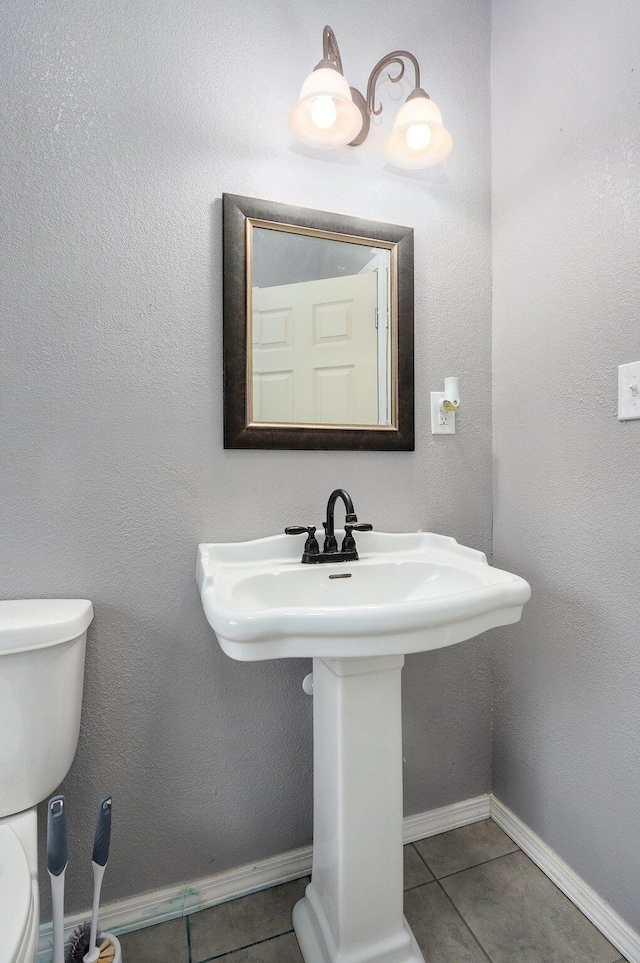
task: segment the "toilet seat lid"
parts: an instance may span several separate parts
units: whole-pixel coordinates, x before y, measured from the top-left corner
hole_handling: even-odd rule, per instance
[[[33,897],[30,872],[26,854],[17,836],[9,826],[0,826],[0,946],[15,952],[21,947],[31,915]],[[11,951],[8,958],[14,958]]]

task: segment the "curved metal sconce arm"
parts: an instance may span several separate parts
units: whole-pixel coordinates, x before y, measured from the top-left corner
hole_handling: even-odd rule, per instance
[[[343,73],[342,61],[338,44],[335,34],[329,25],[325,25],[323,32],[323,59],[328,60],[334,63],[339,71]]]
[[[391,65],[397,65],[401,68],[396,76],[389,74],[389,78],[392,83],[397,83],[404,77],[405,67],[402,57],[411,62],[415,72],[415,80],[414,89],[420,88],[420,68],[416,57],[410,52],[403,50],[396,50],[386,55],[376,64],[371,72],[367,85],[366,108],[369,115],[379,115],[382,111],[382,104],[376,110],[375,103],[375,91],[376,85],[383,71]]]
[[[420,67],[417,59],[411,52],[404,50],[395,50],[381,58],[371,71],[366,88],[366,97],[356,88],[350,87],[353,102],[358,108],[362,116],[362,127],[356,138],[350,142],[350,146],[360,146],[368,136],[372,116],[378,116],[382,111],[382,105],[375,105],[376,86],[384,70],[389,67],[395,66],[399,68],[397,74],[389,74],[389,78],[392,83],[397,83],[404,77],[406,60],[414,67],[415,79],[413,91],[409,96],[427,96],[420,86]],[[330,25],[325,25],[323,32],[323,58],[315,69],[329,67],[335,69],[344,75],[341,54],[335,34]]]
[[[393,50],[376,63],[368,77],[365,95],[345,80],[340,50],[334,31],[328,24],[323,29],[323,58],[305,80],[297,102],[289,113],[289,126],[299,141],[311,147],[328,148],[357,147],[367,139],[373,117],[382,114],[383,106],[376,96],[377,85],[386,70],[391,83],[398,84],[406,74],[407,65],[414,70],[413,87],[398,111],[391,131],[384,141],[384,152],[393,165],[413,169],[432,166],[445,159],[451,150],[453,139],[442,123],[441,112],[421,86],[421,69],[415,54],[403,49]]]

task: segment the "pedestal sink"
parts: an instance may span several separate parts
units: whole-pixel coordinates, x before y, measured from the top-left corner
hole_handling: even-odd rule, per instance
[[[429,533],[393,534],[370,532],[358,535],[359,560],[341,564],[303,565],[300,561],[301,544],[285,535],[238,543],[199,545],[197,574],[204,610],[223,650],[234,659],[246,661],[292,657],[313,657],[314,737],[314,838],[312,880],[293,912],[294,928],[306,963],[423,963],[423,956],[403,915],[401,671],[405,655],[455,644],[494,627],[518,621],[531,589],[522,578],[489,566],[483,554],[446,537]]]

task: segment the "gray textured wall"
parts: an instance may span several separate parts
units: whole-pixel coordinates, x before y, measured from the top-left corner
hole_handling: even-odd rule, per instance
[[[639,320],[640,134],[640,7],[636,0],[620,0],[605,7],[597,0],[494,0],[493,13],[492,111],[493,115],[494,465],[494,561],[530,579],[534,594],[521,623],[496,637],[494,648],[494,791],[636,928],[640,930],[640,754],[639,533],[640,422],[617,422],[617,365],[640,358]]]
[[[26,0],[2,6],[0,157],[3,222],[0,259],[2,516],[1,591],[3,596],[87,596],[95,603],[96,619],[90,632],[82,735],[76,762],[67,781],[73,831],[69,910],[87,906],[89,874],[77,862],[88,854],[95,801],[106,786],[116,794],[112,864],[104,887],[107,900],[207,874],[309,842],[311,826],[311,702],[300,690],[307,663],[238,664],[223,656],[202,615],[194,578],[196,542],[263,536],[291,523],[319,520],[328,494],[338,484],[352,492],[359,514],[383,529],[434,529],[483,550],[490,550],[490,272],[489,1],[407,0],[391,8],[381,0],[327,0],[320,13],[304,2],[211,4],[200,0],[148,3]],[[225,190],[416,227],[417,452],[409,454],[225,452],[222,447],[220,194]],[[363,86],[374,61],[392,46],[414,49],[425,67],[424,83],[442,109],[456,146],[444,166],[415,174],[387,169],[380,147],[394,114],[387,109],[363,149],[319,154],[292,143],[285,119],[306,74],[318,60],[325,17],[336,28],[350,82]],[[410,658],[405,672],[406,810],[415,813],[487,790],[490,768],[488,645],[477,639],[451,650]],[[465,407],[456,439],[430,438],[427,395],[450,372],[461,373]],[[388,108],[405,93],[386,84],[380,93]]]

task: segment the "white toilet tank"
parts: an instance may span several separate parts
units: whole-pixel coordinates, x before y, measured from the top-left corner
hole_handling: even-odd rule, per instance
[[[71,766],[77,747],[81,714],[86,638],[86,631],[93,617],[92,603],[86,600],[39,600],[0,600],[0,818],[26,810],[43,800],[59,785]]]

